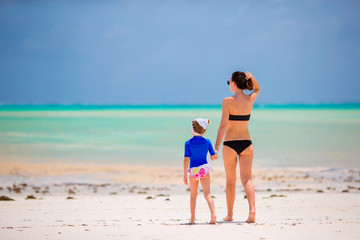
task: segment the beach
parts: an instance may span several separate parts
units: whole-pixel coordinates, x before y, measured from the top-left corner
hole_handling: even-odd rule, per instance
[[[360,102],[358,69],[360,52],[360,1],[185,1],[0,1],[0,240],[51,240],[55,239],[84,240],[88,239],[99,240],[117,239],[126,240],[290,240],[360,240]],[[235,162],[237,166],[235,190],[236,196],[234,207]],[[198,193],[194,218],[194,201],[198,184]],[[199,184],[191,176],[203,178]]]
[[[235,205],[234,222],[225,222],[221,220],[226,214],[225,184],[224,171],[220,168],[215,168],[211,177],[212,189],[218,220],[216,225],[207,225],[210,216],[208,208],[199,188],[196,213],[196,225],[189,225],[189,188],[181,183],[182,169],[173,167],[145,168],[140,166],[110,165],[92,165],[9,163],[0,163],[1,195],[14,199],[14,201],[0,201],[0,234],[3,239],[72,239],[78,237],[89,239],[107,238],[128,239],[170,239],[196,238],[221,239],[233,237],[240,237],[246,239],[360,239],[360,171],[356,169],[300,168],[254,169],[254,183],[256,194],[257,219],[255,224],[246,224],[248,207],[242,187],[238,184]]]
[[[211,193],[214,199],[217,218],[217,225],[209,225],[210,213],[200,187],[196,211],[196,225],[189,225],[189,187],[183,184],[183,167],[184,142],[191,137],[190,128],[191,120],[197,117],[209,118],[212,122],[204,136],[214,142],[221,115],[221,108],[217,106],[144,107],[70,106],[0,106],[0,200],[0,239],[72,239],[79,237],[86,239],[172,239],[197,238],[220,239],[228,238],[261,239],[360,239],[360,167],[358,159],[360,146],[360,106],[286,106],[254,107],[249,127],[254,147],[253,177],[257,210],[256,223],[247,225],[248,203],[238,175],[233,222],[225,222],[221,219],[226,215],[225,176],[221,153],[218,160],[210,161],[214,170],[211,174]]]

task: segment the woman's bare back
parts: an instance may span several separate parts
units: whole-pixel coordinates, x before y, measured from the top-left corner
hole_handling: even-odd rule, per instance
[[[250,95],[249,95],[241,94],[243,95],[233,96],[229,97],[228,108],[230,116],[231,115],[247,115],[251,114],[251,113],[253,106]],[[248,125],[249,121],[229,121],[228,126],[225,137],[225,141],[234,140],[251,140],[250,135],[248,129]]]

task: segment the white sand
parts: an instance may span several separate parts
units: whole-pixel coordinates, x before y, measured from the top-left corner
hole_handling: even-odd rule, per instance
[[[237,187],[237,198],[235,204],[235,223],[225,223],[220,220],[226,215],[226,202],[224,190],[224,179],[213,177],[220,184],[213,184],[212,188],[218,220],[217,225],[207,225],[210,215],[206,202],[200,192],[197,203],[197,225],[186,225],[189,218],[189,193],[184,185],[170,185],[165,180],[155,184],[151,183],[149,174],[149,183],[113,183],[109,185],[85,184],[64,184],[70,179],[75,179],[73,175],[62,175],[58,178],[32,170],[38,176],[20,175],[25,169],[18,169],[18,173],[3,173],[0,177],[0,195],[7,195],[16,201],[0,201],[0,239],[101,239],[234,239],[360,239],[360,184],[358,171],[340,170],[334,175],[332,171],[306,171],[297,169],[287,170],[257,171],[254,180],[256,191],[257,220],[255,224],[247,224],[243,222],[247,217],[248,206],[241,187]],[[6,187],[12,188],[12,181],[19,186],[20,180],[27,182],[28,186],[21,189],[21,193],[9,192]],[[38,198],[34,200],[25,200],[26,195],[33,193]],[[101,177],[98,181],[106,183],[114,177],[105,179]],[[35,193],[36,186],[40,186],[40,192]],[[74,200],[65,200],[69,196],[74,196]],[[70,188],[76,193],[68,194]],[[49,193],[42,193],[48,187]],[[118,195],[109,195],[115,191]],[[149,195],[154,199],[146,199]],[[52,184],[58,181],[59,185]]]
[[[86,239],[204,239],[224,239],[228,238],[255,239],[360,239],[360,217],[359,194],[335,194],[297,193],[287,194],[287,197],[267,198],[269,194],[260,192],[256,195],[257,211],[257,224],[247,224],[242,222],[247,216],[247,202],[239,197],[236,202],[235,223],[219,223],[214,226],[205,224],[209,219],[209,211],[202,196],[198,198],[197,215],[197,221],[200,225],[181,225],[189,221],[188,194],[170,195],[170,201],[165,201],[163,196],[147,201],[145,196],[140,195],[120,196],[81,196],[74,200],[67,200],[63,197],[47,197],[42,200],[25,200],[21,198],[13,202],[1,202],[0,219],[0,233],[1,239],[74,239],[78,237]],[[226,214],[225,197],[223,193],[216,196],[215,202],[218,219]]]

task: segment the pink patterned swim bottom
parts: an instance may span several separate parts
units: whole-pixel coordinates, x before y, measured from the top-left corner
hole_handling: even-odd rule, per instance
[[[190,175],[195,179],[198,180],[202,178],[207,174],[212,171],[213,171],[212,166],[209,164],[204,164],[197,167],[195,167],[189,168],[187,172],[191,174]]]

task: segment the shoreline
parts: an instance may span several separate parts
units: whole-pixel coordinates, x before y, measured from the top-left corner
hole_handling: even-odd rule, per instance
[[[10,185],[29,182],[35,185],[42,184],[80,184],[100,184],[117,185],[121,184],[146,185],[163,185],[184,186],[182,181],[183,175],[183,167],[167,166],[158,167],[141,165],[107,164],[80,164],[58,163],[35,163],[13,162],[4,162],[0,161],[0,185],[4,188]],[[254,168],[252,173],[255,189],[287,189],[288,192],[295,188],[298,191],[305,191],[309,189],[315,189],[325,191],[328,189],[346,190],[351,184],[351,189],[356,189],[360,190],[360,169],[352,168],[298,167],[289,167],[287,168]],[[222,166],[213,165],[214,170],[211,174],[211,185],[224,188],[226,184],[226,177],[225,172]],[[237,169],[238,186],[240,186],[239,171],[239,165]]]

